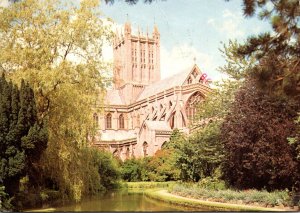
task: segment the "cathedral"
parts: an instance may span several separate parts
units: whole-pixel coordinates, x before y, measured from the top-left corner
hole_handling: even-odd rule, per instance
[[[189,126],[196,112],[196,106],[205,96],[210,90],[206,74],[202,72],[196,64],[191,65],[174,76],[161,80],[160,75],[160,33],[155,25],[152,35],[141,35],[140,32],[136,35],[132,34],[131,24],[127,22],[124,27],[124,32],[114,38],[113,46],[114,68],[113,74],[114,82],[113,89],[107,91],[105,99],[105,106],[104,113],[100,114],[94,113],[94,120],[98,129],[98,133],[93,141],[93,145],[103,149],[107,149],[122,160],[128,159],[136,156],[136,158],[154,155],[169,139],[173,129],[178,128],[181,132],[189,133]]]

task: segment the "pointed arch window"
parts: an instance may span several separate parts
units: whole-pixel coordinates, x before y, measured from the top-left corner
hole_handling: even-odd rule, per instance
[[[148,145],[146,141],[143,143],[143,152],[145,158],[148,154],[147,152],[148,146]]]
[[[138,114],[136,118],[137,120],[137,127],[140,127],[140,115]]]
[[[195,118],[198,104],[203,100],[203,98],[200,92],[197,92],[193,94],[188,100],[186,104],[186,113],[187,117],[190,122],[194,122],[193,121]]]
[[[119,129],[124,129],[124,115],[122,114],[120,114],[119,119]]]
[[[100,126],[98,125],[99,123],[99,119],[97,113],[94,113],[93,118],[95,128],[96,127]]]
[[[106,129],[111,129],[112,127],[112,117],[111,113],[108,113],[106,116],[106,120],[105,118],[106,122]]]
[[[190,76],[188,79],[188,84],[192,84],[192,78]]]

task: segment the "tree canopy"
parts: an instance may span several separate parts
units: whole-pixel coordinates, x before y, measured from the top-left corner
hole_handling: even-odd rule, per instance
[[[22,81],[21,85],[19,89],[10,82],[7,82],[3,74],[0,78],[0,184],[4,186],[6,191],[10,196],[14,196],[19,190],[19,182],[22,176],[28,175],[30,179],[35,178],[34,173],[39,169],[36,164],[39,160],[47,145],[48,137],[47,129],[45,128],[43,123],[38,120],[37,115],[35,99],[33,91],[30,87],[29,84]],[[36,182],[32,181],[32,185]]]
[[[112,34],[109,23],[101,17],[98,0],[82,0],[78,6],[67,1],[53,0],[36,1],[32,0],[22,0],[10,5],[9,7],[0,9],[0,70],[6,73],[7,77],[18,83],[21,79],[25,79],[33,89],[36,98],[37,108],[37,116],[48,125],[49,138],[48,147],[42,158],[43,168],[43,174],[52,179],[62,192],[71,197],[80,199],[81,195],[87,192],[89,188],[86,185],[95,183],[100,178],[90,181],[84,171],[79,169],[87,157],[82,155],[92,155],[92,153],[81,150],[88,145],[89,137],[93,137],[94,131],[92,116],[95,111],[94,106],[101,106],[103,96],[105,92],[103,76],[109,65],[102,61],[102,46],[105,41],[110,41]],[[92,168],[94,165],[89,164]]]

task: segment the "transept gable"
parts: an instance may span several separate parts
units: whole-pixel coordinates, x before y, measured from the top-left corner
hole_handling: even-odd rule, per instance
[[[197,65],[194,65],[194,66],[186,76],[186,77],[182,85],[186,85],[190,84],[199,83],[202,76],[203,75],[201,71]],[[205,73],[204,75],[206,75]]]

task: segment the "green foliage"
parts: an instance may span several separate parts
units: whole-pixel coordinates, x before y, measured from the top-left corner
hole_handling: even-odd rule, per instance
[[[177,182],[172,181],[162,182],[156,182],[152,181],[150,182],[128,182],[127,184],[127,188],[130,189],[140,189],[157,188],[166,188],[171,187]]]
[[[238,191],[229,189],[216,189],[204,188],[200,185],[195,183],[196,184],[175,184],[170,192],[172,193],[186,197],[190,197],[198,199],[209,199],[215,201],[224,202],[229,201],[241,204],[245,204],[258,203],[262,205],[269,205],[274,206],[278,205],[282,205],[289,206],[291,201],[288,190],[281,191],[268,192],[264,190],[263,191],[251,190]]]
[[[87,147],[86,148],[76,149],[78,150],[76,163],[67,165],[74,171],[72,175],[76,175],[78,177],[75,179],[69,179],[69,181],[64,181],[66,180],[59,177],[61,176],[56,176],[47,181],[53,185],[48,184],[47,187],[54,189],[57,187],[63,196],[66,198],[72,199],[76,201],[80,201],[82,197],[88,195],[92,195],[104,190],[114,187],[119,179],[120,175],[119,166],[117,161],[112,155],[112,154],[103,150],[98,150],[97,148]],[[59,163],[58,161],[58,166],[60,166]],[[47,176],[47,172],[45,175]]]
[[[11,199],[10,199],[8,194],[5,191],[5,186],[0,185],[0,211],[4,211],[3,212],[11,210],[14,207],[11,204]]]
[[[0,80],[0,148],[0,166],[1,170],[0,175],[0,180],[1,184],[4,184],[6,192],[11,196],[14,196],[19,190],[19,182],[21,177],[27,175],[32,179],[37,179],[32,172],[38,168],[37,164],[41,155],[46,148],[48,138],[47,135],[47,129],[38,121],[37,116],[35,100],[32,89],[29,86],[29,84],[22,81],[20,90],[10,82],[8,83],[3,74]],[[29,182],[34,185],[33,181]]]
[[[148,176],[150,181],[166,181],[177,180],[179,179],[180,171],[177,167],[176,164],[177,157],[174,153],[174,150],[166,149],[161,149],[163,150],[158,150],[153,157],[149,159],[149,161],[146,165]]]
[[[297,159],[300,160],[300,113],[297,114],[299,115],[295,121],[297,130],[296,135],[295,137],[288,137],[289,144],[292,146],[293,146],[297,153]]]
[[[300,45],[299,34],[300,30],[299,25],[299,17],[300,5],[297,0],[284,1],[280,0],[270,1],[271,0],[261,1],[257,0],[249,1],[244,0],[244,15],[253,16],[257,11],[261,18],[269,20],[273,28],[273,33],[264,33],[257,36],[248,37],[246,44],[240,46],[237,51],[239,55],[245,58],[254,57],[257,59],[257,63],[253,68],[249,70],[249,76],[256,80],[259,87],[270,95],[281,96],[285,97],[290,101],[299,101],[300,94],[299,79],[300,81],[299,49]],[[268,4],[273,6],[270,8],[267,7]]]
[[[19,83],[20,79],[25,79],[33,89],[37,102],[37,107],[33,108],[29,103],[22,106],[14,105],[20,107],[24,112],[37,111],[37,116],[47,125],[49,138],[46,151],[41,155],[41,168],[33,171],[34,176],[44,178],[46,186],[59,191],[64,196],[78,201],[85,193],[97,191],[111,184],[116,175],[113,171],[104,169],[110,167],[108,157],[99,156],[91,151],[87,151],[86,146],[95,133],[92,117],[95,107],[101,106],[104,93],[104,70],[108,70],[108,64],[103,62],[102,49],[104,41],[109,41],[113,34],[108,23],[103,21],[99,8],[100,0],[84,0],[77,4],[68,1],[56,0],[35,1],[31,0],[22,0],[0,10],[0,68],[15,82]],[[39,129],[34,125],[28,135],[22,139],[22,146],[27,148],[28,152],[32,157],[36,156],[29,141],[36,141],[39,137],[43,137],[44,133],[34,134]],[[26,117],[18,124],[26,126],[32,118]],[[89,160],[97,162],[91,163],[87,162]],[[102,163],[103,168],[96,163]],[[111,174],[111,179],[106,176]],[[2,127],[6,129],[10,127],[6,126]]]
[[[180,170],[180,179],[184,181],[198,181],[199,179],[213,175],[215,171],[220,165],[223,159],[223,150],[221,142],[220,144],[220,139],[219,122],[214,122],[205,126],[201,129],[194,133],[188,137],[183,134],[177,130],[174,130],[170,138],[170,140],[167,144],[165,149],[171,151],[169,152],[174,153],[175,167]]]
[[[142,169],[143,165],[142,160],[132,158],[134,159],[129,159],[123,162],[125,163],[121,164],[121,176],[123,180],[131,182],[132,181],[141,181],[142,179]]]
[[[219,179],[219,177],[212,176],[211,178],[210,176],[208,177],[202,178],[198,183],[197,181],[197,186],[200,186],[198,187],[203,188],[211,190],[225,190],[227,188],[226,185],[225,181]]]
[[[239,188],[255,188],[260,189],[265,188],[269,190],[291,188],[299,178],[298,164],[294,150],[288,144],[287,137],[295,134],[295,125],[294,121],[298,105],[290,105],[283,100],[272,98],[257,89],[252,82],[247,82],[247,84],[238,92],[230,113],[226,118],[221,129],[221,137],[224,144],[225,151],[224,170],[224,176],[228,183]]]
[[[121,175],[123,180],[131,182],[142,181],[157,181],[161,182],[166,181],[178,180],[180,171],[176,166],[176,162],[177,158],[173,151],[169,149],[163,149],[156,152],[154,156],[140,159],[129,159],[125,161],[121,164]]]

